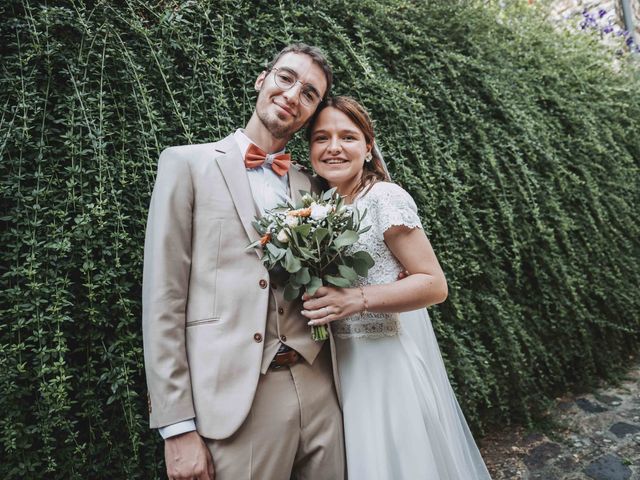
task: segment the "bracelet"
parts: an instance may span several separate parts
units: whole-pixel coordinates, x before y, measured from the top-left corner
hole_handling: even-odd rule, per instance
[[[364,287],[363,286],[359,286],[361,294],[363,301],[364,308],[363,309],[362,314],[367,314],[368,312],[368,302],[364,291]]]

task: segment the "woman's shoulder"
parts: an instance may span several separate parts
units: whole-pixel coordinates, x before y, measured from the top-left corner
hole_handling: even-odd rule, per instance
[[[394,183],[385,181],[378,181],[370,188],[366,195],[371,200],[384,200],[393,201],[393,203],[401,202],[404,203],[408,203],[411,205],[416,205],[410,194],[400,186]]]

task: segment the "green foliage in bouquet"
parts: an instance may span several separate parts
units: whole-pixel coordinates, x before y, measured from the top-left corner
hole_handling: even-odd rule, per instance
[[[334,187],[320,195],[301,191],[302,198],[298,204],[281,205],[254,221],[253,225],[262,238],[252,244],[248,248],[263,247],[262,260],[268,270],[284,269],[288,274],[284,292],[285,299],[291,301],[299,297],[303,290],[312,295],[324,284],[345,288],[352,286],[359,276],[366,276],[374,261],[366,251],[354,251],[348,248],[356,243],[360,235],[369,230],[371,226],[361,227],[366,211],[361,216],[357,209],[346,205]],[[312,328],[312,336],[316,341],[327,339],[327,328],[323,325]]]

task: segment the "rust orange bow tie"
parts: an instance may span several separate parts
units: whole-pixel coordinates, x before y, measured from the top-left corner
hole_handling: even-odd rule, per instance
[[[284,176],[290,168],[291,160],[290,154],[267,154],[254,144],[251,144],[248,149],[245,155],[244,162],[246,168],[256,168],[265,164],[271,164],[272,170],[280,176]]]

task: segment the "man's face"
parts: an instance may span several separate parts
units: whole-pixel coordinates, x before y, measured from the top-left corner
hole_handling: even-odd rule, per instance
[[[308,55],[299,53],[289,52],[279,59],[272,70],[262,72],[256,81],[255,86],[259,93],[256,106],[256,112],[260,121],[275,138],[288,140],[297,131],[304,126],[307,121],[315,111],[327,88],[326,78],[321,67],[314,62]],[[276,83],[275,75],[295,82],[290,89],[283,88]]]

